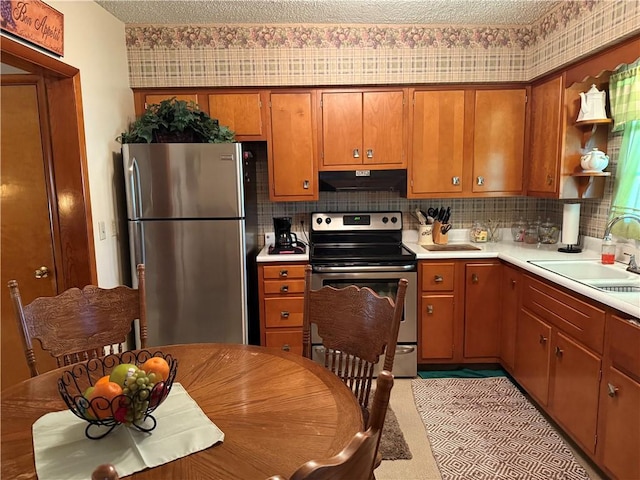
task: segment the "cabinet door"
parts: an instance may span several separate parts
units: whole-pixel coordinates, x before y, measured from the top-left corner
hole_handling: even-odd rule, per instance
[[[491,194],[502,193],[514,195],[523,193],[524,146],[526,110],[526,90],[523,88],[510,90],[479,90],[475,92],[474,139],[473,173],[472,190],[474,194]]]
[[[329,93],[323,92],[322,97],[322,132],[323,136],[322,155],[322,166],[328,170],[335,166],[358,165],[363,163],[364,155],[362,141],[363,115],[362,92],[343,92]]]
[[[208,95],[209,114],[211,117],[219,120],[219,124],[227,126],[235,132],[236,139],[241,141],[260,140],[266,140],[266,133],[263,124],[262,102],[260,92],[251,92],[249,93],[216,93]]]
[[[562,128],[562,119],[563,83],[562,76],[557,76],[545,82],[532,87],[531,129],[528,195],[537,196],[555,196],[559,190],[559,176]]]
[[[183,100],[187,102],[193,102],[198,104],[198,93],[185,93],[181,91],[175,92],[169,91],[171,90],[160,93],[148,93],[144,91],[135,91],[134,96],[135,110],[136,116],[141,116],[149,105],[153,104],[157,104],[164,100],[170,99],[174,97],[178,100]],[[206,109],[207,105],[198,105],[202,109]]]
[[[415,91],[414,96],[411,139],[412,150],[409,163],[410,177],[410,191],[412,196],[443,193],[452,194],[461,193],[463,188],[462,181],[464,153],[465,109],[465,91]]]
[[[305,92],[275,93],[270,94],[271,126],[268,144],[269,154],[269,161],[270,199],[274,201],[314,200],[318,199],[316,149],[315,145],[315,103],[313,94],[310,90]]]
[[[640,479],[640,414],[640,384],[613,367],[605,371],[601,391],[601,410],[600,429],[598,435],[598,456],[605,468],[619,479]]]
[[[265,346],[278,348],[284,351],[289,351],[297,354],[302,355],[303,351],[302,333],[302,329],[292,329],[290,330],[281,329],[277,330],[270,330],[265,333]]]
[[[547,406],[548,393],[550,358],[550,343],[551,327],[524,309],[521,309],[518,321],[516,339],[516,353],[514,377],[542,406]]]
[[[501,286],[500,290],[502,298],[502,307],[500,337],[500,356],[504,365],[508,371],[513,371],[515,362],[516,340],[516,329],[519,306],[521,286],[520,271],[507,265],[503,265],[502,270]]]
[[[596,428],[601,364],[601,359],[575,342],[562,333],[556,331],[552,343],[553,365],[551,375],[549,409],[559,423],[591,454],[595,453]]]
[[[363,93],[363,146],[364,152],[360,152],[363,159],[363,164],[382,164],[402,166],[405,164],[404,155],[404,91],[398,91],[367,92]]]
[[[454,355],[454,321],[455,317],[454,300],[454,294],[445,294],[441,295],[423,295],[421,299],[421,307],[420,319],[421,323],[420,336],[420,355],[422,360],[437,359],[453,359]]]
[[[501,277],[502,269],[500,263],[468,263],[465,268],[465,311],[464,334],[464,358],[487,357],[499,357],[500,351],[500,321],[502,294],[501,289]]]

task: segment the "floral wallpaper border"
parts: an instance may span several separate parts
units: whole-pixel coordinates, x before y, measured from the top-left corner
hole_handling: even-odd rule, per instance
[[[597,3],[605,0],[570,0],[563,2],[532,26],[514,28],[482,26],[469,27],[389,26],[255,26],[229,25],[201,25],[169,26],[131,25],[126,27],[126,45],[130,48],[164,48],[168,49],[189,48],[202,48],[225,49],[233,48],[254,49],[285,48],[340,48],[344,47],[413,49],[420,48],[480,48],[484,49],[502,47],[525,49],[548,37],[552,33],[593,8]]]

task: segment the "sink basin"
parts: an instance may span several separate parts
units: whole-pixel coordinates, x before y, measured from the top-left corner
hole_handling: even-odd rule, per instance
[[[562,260],[556,261],[551,260],[547,261],[531,261],[531,263],[556,273],[581,282],[588,283],[594,282],[599,283],[607,283],[610,281],[621,281],[635,283],[636,281],[640,282],[640,276],[636,274],[626,271],[625,266],[621,264],[608,265],[604,265],[598,260]]]

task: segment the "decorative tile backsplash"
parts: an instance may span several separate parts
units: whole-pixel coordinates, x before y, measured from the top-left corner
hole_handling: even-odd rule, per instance
[[[125,28],[131,87],[245,86],[294,86],[445,83],[527,81],[640,31],[640,2],[633,0],[566,0],[530,27],[518,27],[413,25],[409,26],[278,25],[130,25]],[[273,230],[272,216],[292,216],[297,223],[314,210],[400,210],[404,212],[405,228],[415,228],[417,221],[409,214],[417,207],[447,205],[452,207],[454,228],[469,228],[475,219],[500,218],[507,227],[519,216],[532,221],[539,217],[561,223],[563,201],[528,198],[406,200],[393,193],[367,192],[350,193],[321,192],[319,202],[270,203],[268,196],[268,181],[266,162],[259,163],[260,232]],[[611,200],[620,138],[611,136],[609,146],[611,176],[606,181],[604,199],[581,201],[581,234],[600,238],[603,233]]]

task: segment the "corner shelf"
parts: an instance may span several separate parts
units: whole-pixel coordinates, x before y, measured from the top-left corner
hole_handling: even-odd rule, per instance
[[[599,125],[610,124],[612,123],[612,119],[606,118],[607,119],[588,120],[577,122],[575,122],[574,126],[582,130],[581,147],[585,149],[596,130]]]
[[[611,172],[578,172],[573,174],[570,176],[574,177],[577,183],[577,189],[579,196],[579,198],[583,198],[585,193],[593,182],[595,177],[606,177],[611,176]]]

